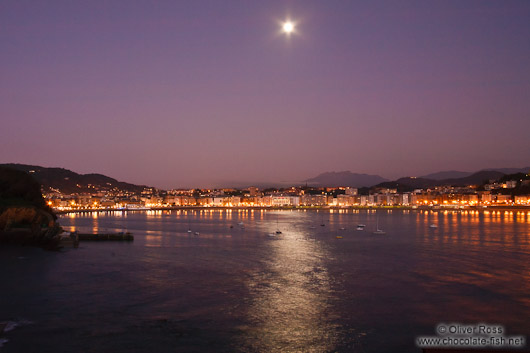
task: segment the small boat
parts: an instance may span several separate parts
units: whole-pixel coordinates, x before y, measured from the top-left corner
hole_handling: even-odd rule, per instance
[[[358,226],[357,226],[356,230],[359,231],[364,231],[364,227]]]
[[[193,234],[197,236],[201,234],[198,232],[194,232],[195,233]]]
[[[319,225],[323,227],[326,225],[323,223],[321,224]]]
[[[343,239],[343,236],[336,236],[336,239]]]
[[[191,227],[191,223],[189,217],[188,219],[188,228],[187,232],[190,233],[192,233]]]
[[[231,230],[233,227],[233,225],[230,225]]]
[[[276,234],[274,233],[269,233],[268,236],[271,237],[276,237]]]
[[[360,227],[363,228],[367,226],[364,224],[358,224],[357,227]]]
[[[274,233],[278,234],[282,234],[283,233],[279,230],[278,230]]]
[[[243,222],[239,222],[239,223],[237,224],[241,226],[245,224]]]
[[[439,227],[435,224],[431,224],[430,226],[429,224],[429,227],[435,229]]]
[[[346,230],[346,228],[345,227],[341,227],[340,230]]]

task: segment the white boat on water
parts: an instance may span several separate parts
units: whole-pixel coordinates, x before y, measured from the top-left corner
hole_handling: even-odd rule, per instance
[[[198,232],[194,232],[195,233],[193,234],[197,236],[201,234]]]
[[[435,224],[431,224],[430,226],[429,224],[429,227],[435,229],[439,227]]]

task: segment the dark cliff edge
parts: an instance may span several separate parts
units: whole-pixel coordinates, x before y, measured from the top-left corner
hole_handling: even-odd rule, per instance
[[[0,164],[0,167],[4,167],[24,172],[28,174],[42,185],[43,190],[48,191],[58,190],[63,193],[67,194],[71,194],[93,192],[95,187],[101,190],[117,188],[127,191],[139,193],[149,186],[142,185],[136,185],[119,181],[113,178],[100,174],[79,174],[67,169],[61,168],[50,168],[34,165],[18,164],[12,163],[10,164]]]
[[[56,222],[57,217],[54,213],[46,204],[42,196],[41,191],[40,184],[25,172],[5,167],[0,167],[0,244],[5,244],[31,246],[38,246],[47,249],[54,250],[59,248],[59,243],[61,228]]]

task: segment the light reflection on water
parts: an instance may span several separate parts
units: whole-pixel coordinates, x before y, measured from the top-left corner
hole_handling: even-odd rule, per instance
[[[426,297],[417,304],[430,314],[426,320],[439,322],[451,320],[455,312],[464,321],[471,322],[484,321],[490,318],[502,323],[511,323],[512,327],[524,327],[528,325],[527,314],[514,312],[511,308],[515,305],[521,305],[527,313],[530,306],[530,300],[527,294],[530,290],[530,243],[529,218],[527,212],[489,212],[468,211],[464,212],[442,212],[418,213],[416,217],[416,233],[421,240],[423,251],[418,253],[421,267],[415,271]],[[439,225],[435,230],[427,228],[430,223]]]
[[[312,241],[295,228],[283,232],[281,240],[269,242],[266,251],[270,254],[264,262],[264,268],[250,279],[247,283],[252,300],[247,313],[251,326],[243,344],[252,351],[267,352],[277,351],[290,352],[304,351],[309,352],[323,352],[333,350],[337,336],[337,325],[332,323],[334,318],[334,308],[331,307],[330,300],[333,295],[325,262],[333,259],[320,242]]]
[[[62,342],[73,351],[105,351],[109,332],[113,332],[113,352],[129,351],[125,347],[147,347],[147,342],[157,342],[155,351],[323,352],[327,351],[400,352],[415,351],[414,336],[431,334],[437,322],[489,322],[505,324],[511,334],[530,334],[530,297],[530,213],[524,212],[339,210],[319,211],[207,210],[88,213],[62,216],[59,221],[66,229],[84,232],[131,231],[135,236],[135,243],[82,243],[79,249],[60,254],[29,257],[33,269],[47,269],[44,273],[24,272],[17,261],[2,262],[0,275],[9,276],[15,271],[21,279],[7,282],[0,296],[0,311],[13,316],[28,310],[28,319],[40,323],[31,329],[43,351],[56,351],[55,342]],[[24,296],[20,283],[34,283],[31,294]],[[387,236],[374,236],[376,223],[387,232]],[[24,345],[37,344],[25,336],[18,350],[23,351]],[[68,332],[73,329],[90,334],[71,337]],[[358,223],[366,224],[365,232],[355,230]],[[278,228],[284,233],[276,237],[268,236]]]

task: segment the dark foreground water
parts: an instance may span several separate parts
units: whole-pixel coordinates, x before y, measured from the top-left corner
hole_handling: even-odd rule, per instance
[[[62,216],[60,222],[67,229],[95,231],[131,231],[136,236],[133,243],[118,242],[82,243],[80,248],[56,253],[30,248],[0,247],[0,322],[9,320],[8,331],[0,342],[6,341],[0,352],[403,352],[419,352],[415,345],[416,335],[434,335],[434,326],[440,322],[504,324],[509,335],[530,335],[530,212],[511,213],[384,211],[317,212],[313,211],[205,211],[153,211],[138,213],[98,213]],[[372,235],[377,220],[387,235]],[[367,224],[365,232],[355,230],[357,223]],[[278,227],[284,233],[276,237],[270,236]],[[199,236],[187,232],[188,228],[200,232]]]

